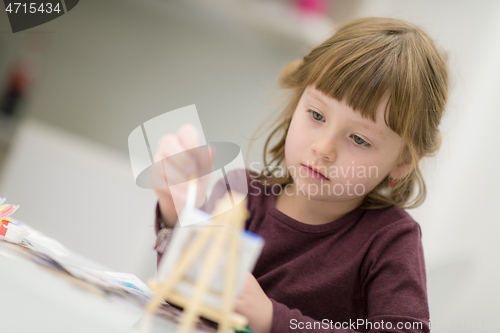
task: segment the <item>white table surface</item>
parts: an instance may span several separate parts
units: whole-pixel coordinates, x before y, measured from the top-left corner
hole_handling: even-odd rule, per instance
[[[49,269],[42,266],[31,259],[21,255],[15,250],[16,245],[8,243],[2,238],[0,242],[0,332],[17,333],[64,333],[129,332],[138,322],[143,312],[139,305],[123,300],[117,297],[105,297],[92,293]],[[69,257],[57,258],[71,264],[99,270],[107,270],[106,268],[79,255],[73,254]],[[153,325],[150,332],[175,332],[176,324],[166,319],[155,316]]]

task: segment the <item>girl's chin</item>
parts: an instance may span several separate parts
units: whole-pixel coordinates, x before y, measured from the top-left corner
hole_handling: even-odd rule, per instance
[[[334,181],[320,182],[314,179],[304,178],[294,179],[294,185],[297,192],[308,198],[334,200],[343,198],[344,199],[352,199],[357,197],[361,197],[367,194],[366,184],[358,183],[360,184],[353,184],[349,181],[342,182],[340,181],[332,182]]]
[[[301,180],[295,182],[296,190],[303,195],[307,197],[314,198],[324,198],[335,197],[331,192],[330,184],[325,184],[321,185],[321,184],[314,180],[313,181],[306,179],[305,181]]]

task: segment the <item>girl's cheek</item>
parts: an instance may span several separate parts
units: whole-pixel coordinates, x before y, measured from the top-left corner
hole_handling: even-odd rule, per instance
[[[285,142],[285,149],[284,153],[285,157],[285,161],[287,164],[288,166],[290,163],[290,158],[293,151],[293,146],[292,139],[289,131],[288,133]]]
[[[285,148],[292,149],[297,146],[297,145],[299,141],[297,137],[300,132],[301,131],[296,128],[296,124],[295,124],[292,119],[292,122],[289,128],[286,139],[285,144]]]

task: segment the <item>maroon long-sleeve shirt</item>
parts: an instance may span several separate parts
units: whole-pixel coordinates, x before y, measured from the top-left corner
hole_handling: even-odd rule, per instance
[[[284,214],[275,207],[275,198],[279,191],[249,178],[244,169],[228,172],[229,184],[235,184],[230,180],[246,178],[248,208],[251,214],[245,225],[247,230],[262,236],[265,240],[265,245],[254,269],[253,274],[273,304],[273,317],[271,333],[304,332],[429,332],[429,313],[427,297],[425,268],[420,227],[405,210],[395,207],[375,210],[357,209],[332,222],[320,225],[311,225],[300,222]],[[211,212],[216,201],[225,194],[229,187],[222,179],[217,182],[207,203],[207,211]],[[155,228],[157,233],[163,223],[157,206]],[[233,185],[232,191],[242,190]]]

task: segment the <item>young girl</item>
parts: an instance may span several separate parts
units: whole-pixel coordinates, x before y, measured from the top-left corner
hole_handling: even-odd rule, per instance
[[[279,79],[281,86],[291,92],[289,102],[283,109],[265,145],[263,170],[238,170],[228,173],[229,180],[245,178],[244,185],[248,187],[247,206],[251,214],[245,225],[248,230],[264,237],[265,245],[253,271],[236,303],[236,311],[249,318],[249,327],[254,333],[315,332],[430,332],[424,260],[419,226],[404,209],[416,207],[423,203],[427,191],[417,163],[422,157],[434,154],[440,146],[440,132],[438,128],[447,98],[447,69],[443,55],[439,53],[430,37],[420,28],[402,20],[386,18],[364,18],[347,22],[331,37],[301,59],[286,66]],[[161,143],[157,157],[162,158],[197,145],[197,134],[193,127],[183,126],[176,136],[166,136]],[[177,217],[170,190],[156,190],[158,197],[156,231],[167,230],[175,224]],[[192,155],[177,171],[187,179],[193,171],[189,167],[199,168],[210,162]],[[227,189],[236,190],[220,179],[206,205],[208,212]],[[205,200],[202,196],[197,199],[200,207]]]

